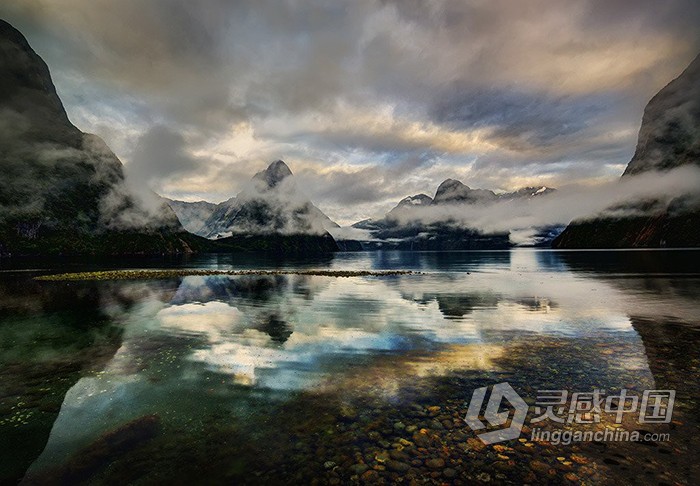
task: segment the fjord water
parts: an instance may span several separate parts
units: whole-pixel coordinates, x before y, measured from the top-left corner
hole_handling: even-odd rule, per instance
[[[186,482],[191,481],[254,483],[385,481],[416,478],[430,482],[604,482],[635,475],[641,483],[692,483],[697,477],[700,311],[700,251],[614,251],[568,252],[521,249],[501,252],[414,253],[410,252],[340,253],[321,257],[288,259],[248,255],[203,255],[180,261],[2,262],[0,297],[0,483]],[[565,389],[571,391],[677,389],[674,423],[653,429],[671,433],[670,442],[553,445],[529,442],[527,435],[500,448],[484,447],[462,419],[474,388],[507,381],[531,404],[539,389]],[[192,276],[162,280],[47,282],[32,280],[37,275],[67,271],[119,267],[234,269],[413,269],[417,274],[342,278],[300,275]]]

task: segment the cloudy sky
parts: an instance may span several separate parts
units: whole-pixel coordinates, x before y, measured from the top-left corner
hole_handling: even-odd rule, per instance
[[[527,185],[599,184],[618,177],[631,157],[644,106],[655,93],[684,69],[700,50],[700,3],[695,0],[586,0],[567,2],[552,0],[316,0],[209,0],[198,2],[183,0],[2,0],[0,16],[18,27],[48,64],[72,122],[84,131],[101,135],[127,166],[127,170],[164,195],[179,199],[221,201],[234,195],[253,174],[275,159],[285,159],[314,203],[341,224],[381,215],[404,196],[423,192],[432,196],[440,181],[454,177],[473,187],[508,190]]]

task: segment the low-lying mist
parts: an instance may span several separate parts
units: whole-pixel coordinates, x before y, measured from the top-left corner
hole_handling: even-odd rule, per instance
[[[670,201],[679,198],[689,206],[695,208],[700,206],[700,168],[693,166],[684,166],[668,172],[650,172],[595,186],[574,185],[562,187],[557,191],[543,196],[522,200],[499,201],[488,204],[446,204],[401,208],[393,211],[390,217],[398,223],[404,225],[447,223],[453,226],[478,230],[486,233],[510,232],[512,243],[525,244],[534,234],[537,228],[559,225],[566,225],[575,220],[588,219],[604,216],[617,218],[650,215],[668,207]]]

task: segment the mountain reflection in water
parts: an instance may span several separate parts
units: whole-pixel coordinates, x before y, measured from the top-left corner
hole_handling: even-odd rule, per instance
[[[0,272],[0,413],[1,479],[40,483],[49,478],[101,480],[191,478],[206,463],[216,479],[255,482],[271,473],[277,480],[329,478],[324,462],[355,463],[368,446],[363,422],[388,420],[386,415],[427,404],[461,411],[475,387],[505,381],[532,398],[538,389],[567,389],[573,391],[663,388],[678,389],[677,409],[687,427],[678,433],[687,449],[697,431],[699,276],[696,252],[566,252],[515,250],[500,252],[429,253],[343,253],[321,260],[281,261],[218,255],[159,265],[210,268],[420,269],[421,275],[345,278],[294,275],[185,277],[171,280],[99,282],[35,282],[32,272]],[[683,482],[688,470],[659,467],[659,459],[653,455],[653,478]],[[594,474],[614,477],[615,469],[591,453],[588,461],[601,464]],[[459,474],[498,473],[474,461]],[[341,430],[344,439],[334,442],[324,427]],[[507,476],[522,479],[520,461]],[[176,458],[186,450],[191,462],[186,465]],[[300,456],[309,459],[303,469],[294,465]],[[459,433],[473,437],[465,425]]]

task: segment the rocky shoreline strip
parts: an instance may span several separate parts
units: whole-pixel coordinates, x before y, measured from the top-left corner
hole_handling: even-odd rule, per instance
[[[34,280],[45,281],[86,281],[109,280],[143,280],[162,279],[192,276],[267,276],[290,275],[317,276],[346,278],[351,277],[413,275],[422,273],[408,270],[312,270],[201,270],[193,269],[168,269],[164,270],[118,270],[65,273],[37,276]]]

